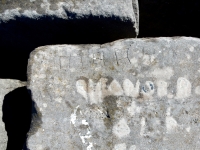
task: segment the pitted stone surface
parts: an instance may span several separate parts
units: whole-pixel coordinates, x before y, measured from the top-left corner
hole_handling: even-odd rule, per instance
[[[5,130],[5,126],[3,121],[2,120],[2,108],[4,96],[10,92],[11,91],[19,87],[27,85],[25,84],[27,83],[16,80],[4,79],[0,79],[0,119],[1,117],[0,124],[0,149],[2,150],[6,150],[7,142],[7,134]]]
[[[39,115],[33,121],[31,130],[29,134],[28,147],[32,150],[56,149],[63,150],[67,148],[73,150],[81,149],[90,150],[136,150],[140,149],[144,150],[151,149],[200,149],[199,134],[200,128],[200,103],[199,99],[200,91],[200,84],[199,80],[200,68],[200,40],[195,38],[190,38],[182,37],[180,38],[130,39],[117,41],[102,45],[64,45],[46,46],[38,48],[32,52],[29,60],[28,73],[28,87],[32,92],[33,100],[37,103],[36,107]]]

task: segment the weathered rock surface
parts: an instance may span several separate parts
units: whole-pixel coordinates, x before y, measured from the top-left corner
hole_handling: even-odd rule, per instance
[[[28,141],[28,147],[32,150],[43,150],[47,149],[58,150],[72,149],[103,150],[135,150],[139,149],[143,150],[152,149],[200,149],[199,135],[200,127],[200,102],[199,98],[200,92],[199,71],[200,52],[200,39],[182,37],[180,38],[131,39],[117,41],[102,45],[61,45],[40,47],[33,51],[30,57],[28,69],[28,87],[32,92],[33,99],[36,103],[37,115],[33,121]]]
[[[23,86],[27,85],[25,84],[27,83],[16,80],[4,79],[0,79],[0,119],[1,117],[0,124],[0,149],[2,150],[6,150],[7,140],[7,134],[5,130],[5,126],[3,121],[2,120],[2,108],[4,96],[16,88]]]
[[[103,16],[108,17],[112,16],[119,17],[123,20],[123,19],[127,19],[132,21],[134,23],[139,14],[137,13],[138,9],[138,4],[137,0],[124,0],[126,1],[118,0],[107,0],[103,1],[91,0],[80,1],[80,0],[32,0],[29,1],[23,0],[18,1],[2,0],[0,3],[1,3],[0,8],[0,15],[1,21],[6,22],[15,19],[15,17],[20,17],[22,16],[36,19],[43,15],[52,16],[57,16],[58,18],[73,19],[73,17],[78,17],[76,18],[85,17],[90,15],[97,16]],[[71,16],[65,12],[69,12],[73,14],[77,14],[75,16]]]
[[[65,44],[100,44],[114,41],[115,40],[126,38],[135,38],[138,31],[139,16],[137,0],[29,0],[31,1],[23,0],[12,1],[10,0],[0,0],[0,47],[1,51],[0,60],[0,67],[2,71],[0,75],[0,78],[11,78],[26,81],[27,63],[29,53],[35,48],[46,45]],[[9,63],[5,64],[9,58]]]

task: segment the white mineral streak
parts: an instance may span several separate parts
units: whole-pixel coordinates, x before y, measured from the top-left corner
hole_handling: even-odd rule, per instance
[[[130,59],[130,61],[136,68],[138,65],[138,59],[134,57]]]
[[[192,46],[188,49],[192,52],[194,51],[194,47]]]
[[[150,66],[150,56],[148,55],[144,55],[143,58],[143,64],[148,66],[149,64]]]
[[[91,104],[96,104],[101,103],[106,96],[113,95],[118,96],[123,95],[123,89],[122,89],[120,84],[115,80],[112,81],[110,85],[109,85],[107,89],[106,83],[107,79],[106,78],[102,78],[96,83],[94,83],[93,80],[89,79],[88,85],[84,80],[78,80],[76,83],[77,92],[83,96],[87,101],[89,100]]]
[[[173,129],[176,129],[177,125],[177,121],[172,117],[171,116],[170,112],[171,114],[171,108],[169,108],[171,107],[167,108],[166,115],[166,123],[167,133],[172,133],[170,132],[175,130]]]
[[[87,89],[87,85],[85,81],[83,80],[78,80],[76,83],[77,92],[80,94],[88,101]]]
[[[82,124],[85,125],[89,125],[89,124],[86,120],[82,120]]]
[[[88,148],[87,146],[87,150],[92,150],[93,145],[94,144],[90,142]]]
[[[140,125],[141,123],[141,127],[140,134],[142,136],[144,136],[144,134],[146,122],[144,117],[142,117],[141,120]]]
[[[37,150],[43,150],[43,146],[41,145],[37,145],[36,148],[37,146]]]
[[[197,86],[195,89],[195,94],[200,95],[200,86]]]
[[[186,130],[188,132],[190,132],[191,128],[192,127],[187,127]]]
[[[170,80],[170,78],[174,75],[174,71],[171,67],[167,67],[162,69],[160,68],[155,68],[150,74],[150,76],[154,77],[158,79],[165,80]]]
[[[71,123],[75,126],[76,117],[78,117],[76,115],[77,109],[80,107],[78,106],[74,109],[74,113],[72,115],[71,113],[70,120],[71,118],[70,123]]]
[[[88,92],[89,97],[90,101],[91,104],[95,104],[103,102],[102,101],[102,91],[101,86],[102,88],[101,82],[94,83],[91,79],[89,79]]]
[[[45,103],[43,103],[43,107],[46,108],[47,106],[47,104]]]
[[[136,150],[136,146],[134,145],[132,145],[129,150]]]
[[[160,80],[156,82],[157,86],[157,93],[158,97],[162,97],[167,95],[167,86],[168,88],[167,82],[163,81],[164,80]]]
[[[126,120],[124,118],[122,119],[116,124],[115,125],[113,128],[113,133],[119,138],[125,137],[125,136],[129,135],[130,131],[130,129],[128,125],[127,124]]]
[[[130,107],[127,107],[127,109],[130,115],[133,116],[137,113],[140,113],[141,109],[141,107],[137,106],[135,101],[132,102]]]
[[[177,89],[176,98],[179,99],[183,99],[189,97],[191,94],[191,85],[190,80],[189,82],[186,78],[180,77],[179,77],[177,81]]]
[[[55,97],[55,101],[58,101],[56,102],[61,103],[62,102],[62,98],[61,97],[57,97],[56,99]]]
[[[128,96],[135,98],[137,98],[139,96],[140,84],[139,80],[137,80],[135,87],[132,82],[128,79],[125,79],[123,83],[123,87],[125,95]]]
[[[120,144],[116,144],[114,147],[114,150],[126,150],[126,144],[124,143]]]
[[[87,143],[86,142],[85,140],[91,138],[92,136],[91,135],[87,135],[81,136],[80,132],[79,135],[81,139],[83,144]]]
[[[112,95],[119,96],[123,94],[123,89],[122,89],[120,84],[118,84],[120,83],[115,80],[113,80],[108,88],[108,90],[110,94],[108,95]]]

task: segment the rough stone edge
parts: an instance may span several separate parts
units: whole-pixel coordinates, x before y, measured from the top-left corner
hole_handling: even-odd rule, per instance
[[[48,48],[54,46],[73,46],[86,47],[99,46],[99,48],[103,47],[112,46],[120,42],[131,40],[133,40],[135,42],[141,42],[139,41],[148,42],[153,42],[165,40],[175,41],[184,39],[187,40],[193,40],[199,42],[200,42],[200,39],[195,37],[178,36],[174,36],[176,37],[165,37],[149,38],[136,38],[122,39],[114,41],[109,43],[101,44],[78,44],[74,45],[70,44],[52,45],[48,45],[39,47],[35,49],[30,53],[28,61],[27,70],[27,87],[29,90],[30,85],[32,70],[32,65],[34,62],[34,56],[40,51],[46,51],[47,49]]]
[[[139,34],[139,4],[138,0],[134,1],[136,0],[133,0],[132,3],[132,5],[135,17],[135,25],[134,26],[136,34],[136,38]]]

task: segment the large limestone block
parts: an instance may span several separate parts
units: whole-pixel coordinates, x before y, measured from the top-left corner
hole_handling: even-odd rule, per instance
[[[46,46],[38,48],[31,54],[28,67],[28,87],[32,92],[32,97],[35,102],[35,106],[38,115],[34,118],[29,135],[28,146],[31,150],[43,150],[47,149],[58,150],[64,150],[68,149],[73,150],[120,150],[175,149],[200,149],[200,144],[199,140],[200,132],[200,102],[199,98],[200,92],[200,81],[199,83],[200,67],[200,40],[195,38],[190,38],[183,37],[179,38],[131,39],[117,41],[102,45],[64,45]]]
[[[11,91],[19,87],[25,86],[26,84],[27,83],[16,80],[4,79],[0,79],[0,119],[1,117],[0,122],[0,150],[6,150],[7,140],[8,140],[7,138],[7,134],[5,130],[5,126],[3,121],[2,120],[2,108],[4,96],[10,92]]]

